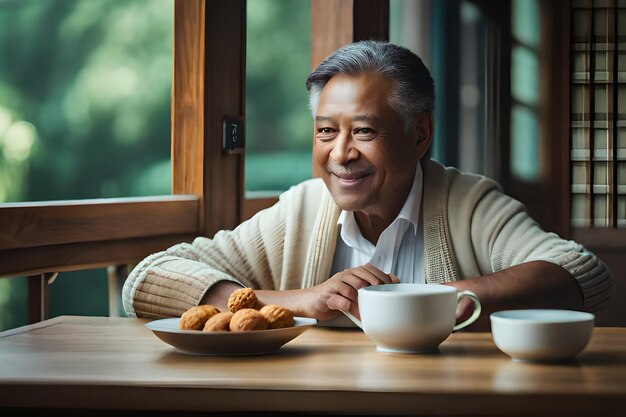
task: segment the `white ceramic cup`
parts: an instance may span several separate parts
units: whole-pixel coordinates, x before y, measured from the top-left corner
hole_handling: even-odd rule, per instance
[[[492,333],[495,344],[502,351],[512,357],[514,361],[523,362],[546,362],[571,360],[586,347],[591,337],[595,322],[595,316],[590,313],[569,310],[547,309],[528,309],[526,310],[511,310],[492,313],[490,317]]]
[[[402,353],[427,353],[436,351],[438,347],[452,332],[465,327],[472,323],[479,317],[481,310],[480,302],[475,294],[470,291],[459,291],[452,286],[433,284],[404,284],[400,283],[363,287],[358,292],[359,313],[361,317],[360,321],[348,313],[344,313],[362,329],[367,336],[376,343],[378,351]],[[473,315],[465,321],[455,326],[457,305],[461,297],[467,297],[475,304]]]

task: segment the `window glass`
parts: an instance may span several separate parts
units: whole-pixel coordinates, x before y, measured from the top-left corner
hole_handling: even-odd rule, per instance
[[[526,107],[515,105],[512,110],[511,119],[511,128],[512,138],[510,152],[510,168],[517,178],[526,181],[535,181],[538,177],[538,140],[538,129],[537,118],[533,112]]]
[[[107,269],[96,269],[71,272],[62,272],[53,280],[49,287],[49,314],[50,318],[65,315],[93,316],[124,315],[121,306],[116,306],[109,312],[108,284]],[[14,278],[0,278],[0,332],[9,329],[28,324],[28,281],[26,277],[16,277]]]
[[[0,1],[0,143],[0,201],[29,201],[169,194],[171,189],[170,146],[170,108],[173,25],[173,0],[49,0],[23,0],[19,1]]]
[[[446,65],[440,65],[444,58],[437,44],[440,39],[440,33],[445,23],[442,19],[441,7],[437,7],[437,3],[430,0],[389,0],[390,9],[389,18],[389,38],[390,42],[403,46],[415,53],[421,58],[424,65],[428,68],[435,83],[435,95],[434,136],[429,151],[429,156],[433,159],[447,164],[446,145],[445,125],[440,124],[443,120],[441,116],[447,109],[448,104],[445,99],[443,88],[447,85],[441,81],[446,77],[443,71]]]
[[[511,123],[510,169],[513,176],[518,180],[526,182],[533,182],[539,180],[539,133],[537,116],[539,109],[539,64],[538,55],[539,33],[539,15],[538,4],[536,0],[513,0],[511,14],[513,44],[511,54],[511,96],[512,100]]]
[[[263,194],[276,194],[295,184],[311,177],[311,158],[313,127],[312,117],[308,109],[308,100],[305,84],[306,77],[310,71],[310,2],[286,0],[248,0],[247,5],[246,99],[246,128],[245,189],[248,197]]]
[[[511,7],[512,7],[512,33],[514,38],[519,42],[531,47],[535,48],[539,46],[539,37],[540,33],[539,22],[539,8],[536,0],[513,0]]]
[[[430,148],[430,157],[443,163],[457,166],[464,170],[479,173],[487,173],[489,161],[484,157],[487,151],[486,124],[486,54],[485,47],[487,22],[480,9],[470,1],[448,2],[428,0],[390,0],[390,41],[408,48],[418,55],[430,71],[435,83],[436,100],[434,138]]]
[[[28,304],[28,299],[27,280],[24,278],[0,278],[0,331],[2,331],[27,324]]]
[[[171,190],[170,141],[173,17],[173,0],[0,0],[0,202],[12,202],[169,194]],[[50,287],[50,314],[107,315],[106,270],[62,273]],[[24,277],[0,279],[0,331],[27,323],[27,281]]]
[[[462,46],[459,51],[460,55],[459,75],[460,83],[459,124],[460,124],[458,144],[459,151],[458,166],[463,170],[476,173],[486,174],[488,170],[487,164],[491,163],[490,158],[485,157],[487,147],[486,128],[486,103],[487,90],[485,75],[487,71],[485,45],[486,41],[487,23],[486,18],[480,9],[469,1],[463,1],[460,6],[459,42]]]
[[[531,106],[537,106],[538,102],[539,90],[538,85],[539,81],[538,74],[538,61],[537,52],[525,47],[517,46],[512,49],[511,56],[511,82],[512,95],[516,100]]]

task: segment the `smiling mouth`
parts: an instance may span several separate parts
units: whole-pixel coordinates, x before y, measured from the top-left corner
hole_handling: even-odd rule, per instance
[[[331,174],[337,178],[342,185],[347,186],[354,186],[358,185],[363,182],[369,177],[371,176],[371,172],[367,172],[351,174],[345,175],[347,174],[339,174],[331,172]]]
[[[358,165],[354,163],[343,165],[337,163],[332,160],[328,162],[327,169],[328,173],[335,177],[343,187],[357,187],[364,182],[374,174],[375,170],[372,166],[362,165]]]

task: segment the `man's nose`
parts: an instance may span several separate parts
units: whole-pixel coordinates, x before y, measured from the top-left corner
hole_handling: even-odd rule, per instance
[[[337,163],[342,165],[350,161],[358,158],[358,150],[353,146],[352,139],[349,134],[340,134],[337,138],[332,149],[330,153],[330,157]]]

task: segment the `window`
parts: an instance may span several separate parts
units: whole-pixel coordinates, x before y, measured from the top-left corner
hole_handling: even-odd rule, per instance
[[[622,50],[626,44],[626,10],[621,3],[576,1],[572,4],[571,127],[570,161],[571,167],[571,224],[575,227],[618,228],[626,227],[626,109],[626,88],[624,84],[623,67],[626,68],[626,59]]]
[[[172,88],[172,196],[0,204],[0,276],[29,275],[28,286],[30,319],[35,321],[45,314],[48,294],[48,284],[54,272],[79,270],[107,266],[117,274],[124,268],[119,265],[135,262],[147,255],[198,235],[210,236],[217,230],[234,227],[240,220],[264,205],[271,204],[271,198],[256,206],[247,204],[243,196],[243,155],[222,152],[222,122],[226,115],[244,116],[246,0],[231,0],[227,2],[208,2],[201,0],[174,0],[174,50]],[[386,1],[357,0],[352,3],[311,0],[312,37],[311,52],[313,65],[337,47],[354,40],[369,38],[387,39],[388,11]]]
[[[53,314],[77,313],[106,315],[107,270],[92,268],[134,262],[148,254],[192,237],[198,233],[198,196],[183,196],[57,201],[61,199],[154,195],[169,193],[171,188],[170,146],[170,104],[174,0],[134,0],[125,2],[60,0],[45,2],[27,0],[0,2],[0,50],[4,58],[0,63],[0,202],[11,201],[0,205],[0,276],[31,275],[27,278],[0,279],[0,305],[23,310],[25,293],[30,293],[29,320],[37,320],[48,306]],[[5,328],[24,322],[23,314],[3,313],[0,325]],[[50,272],[64,271],[49,292]],[[70,290],[84,296],[68,300],[65,296]],[[95,293],[84,308],[75,303]]]
[[[539,27],[540,21],[537,0],[513,0],[512,6],[511,94],[512,99],[511,122],[510,168],[513,176],[518,180],[528,182],[536,182],[539,178],[539,125],[538,121],[539,105],[539,66],[538,51],[540,32]]]
[[[247,198],[273,196],[304,180],[311,178],[312,118],[307,106],[308,102],[305,80],[310,70],[311,20],[309,1],[274,0],[252,0],[247,3],[246,78],[246,131],[247,137],[245,161],[245,189]]]
[[[0,74],[0,202],[33,201],[170,194],[171,190],[170,139],[170,108],[173,16],[173,0],[135,0],[111,2],[106,0],[79,1],[73,0],[0,2]]]
[[[426,0],[390,0],[390,40],[408,48],[421,57],[435,81],[436,101],[434,138],[430,149],[431,157],[447,165],[453,165],[470,172],[479,173],[489,173],[493,171],[491,155],[494,151],[487,136],[487,121],[486,114],[488,95],[485,73],[487,68],[486,46],[488,22],[482,10],[471,1],[445,2]]]

